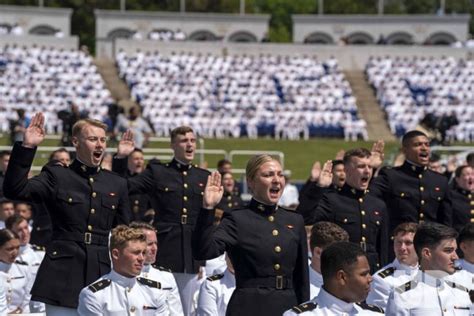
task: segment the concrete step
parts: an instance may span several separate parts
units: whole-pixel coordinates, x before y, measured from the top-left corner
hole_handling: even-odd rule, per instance
[[[373,90],[367,81],[363,70],[352,70],[350,71],[345,71],[344,74],[351,86],[351,88],[357,100],[358,112],[361,118],[365,120],[367,124],[367,131],[369,135],[369,139],[373,140],[382,139],[386,141],[392,141],[396,139],[391,133],[385,118],[385,114],[378,104]]]

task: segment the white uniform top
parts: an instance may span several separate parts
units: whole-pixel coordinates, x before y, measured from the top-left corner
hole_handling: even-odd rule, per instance
[[[474,264],[472,264],[468,262],[464,259],[459,259],[458,262],[459,267],[463,268],[461,269],[468,272],[472,274],[474,274]]]
[[[220,274],[209,277],[202,283],[200,290],[196,312],[196,316],[225,316],[228,303],[236,286],[235,276],[227,268],[222,275]]]
[[[31,276],[31,281],[33,285],[40,265],[45,255],[44,248],[31,245],[32,244],[27,244],[20,247],[20,251],[17,260],[27,263]],[[40,302],[30,301],[29,307],[31,313],[44,312],[45,310],[45,304]]]
[[[390,294],[386,311],[387,315],[402,316],[420,315],[435,316],[439,315],[448,316],[452,316],[471,315],[470,312],[471,303],[467,289],[461,286],[452,284],[453,286],[448,285],[442,278],[436,278],[420,270],[413,280],[404,284],[394,289]]]
[[[331,316],[352,316],[379,315],[377,316],[383,315],[383,310],[375,306],[364,304],[346,303],[348,302],[343,301],[327,292],[324,288],[321,288],[317,297],[309,301],[294,307],[283,314],[283,316],[303,315],[306,316],[310,315]]]
[[[366,300],[367,304],[372,304],[385,309],[386,308],[388,299],[391,291],[396,288],[412,280],[417,274],[419,270],[418,265],[414,266],[408,266],[399,262],[397,258],[393,262],[384,267],[373,275],[373,281],[371,284],[371,290]]]
[[[8,309],[7,305],[6,296],[6,289],[3,283],[4,282],[0,282],[0,316],[7,316]]]
[[[179,292],[176,281],[172,273],[161,267],[149,265],[145,265],[140,276],[151,280],[156,281],[161,283],[161,289],[165,292],[166,298],[166,302],[170,315],[183,315],[183,310]]]
[[[166,303],[165,293],[160,289],[161,285],[158,282],[142,278],[130,278],[123,276],[112,270],[110,273],[105,275],[92,284],[86,287],[80,292],[79,299],[78,313],[82,316],[105,316],[132,315],[136,316],[147,315],[169,315]]]
[[[320,289],[321,288],[323,284],[323,280],[322,275],[313,269],[310,264],[308,271],[309,269],[310,289],[310,298],[312,299],[316,297],[319,293]]]
[[[456,271],[454,274],[446,276],[444,279],[449,282],[453,282],[455,283],[463,286],[470,290],[474,290],[474,276],[473,269],[474,265],[471,264],[463,260],[458,260],[458,265],[460,269],[460,270]]]
[[[32,285],[31,275],[28,266],[24,262],[16,262],[12,264],[8,264],[0,261],[0,282],[4,285],[6,293],[6,300],[9,313],[16,311],[20,311],[22,313],[30,313],[29,304],[31,296],[29,293]]]

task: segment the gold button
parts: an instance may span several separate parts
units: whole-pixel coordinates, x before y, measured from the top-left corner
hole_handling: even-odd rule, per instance
[[[361,236],[363,237],[361,238],[364,243],[366,241],[366,237],[365,236]]]
[[[424,213],[420,213],[419,216],[420,218],[424,218]]]
[[[424,205],[426,203],[424,202],[426,201],[422,200],[420,201],[421,205]]]
[[[366,214],[364,210],[362,210],[361,213],[362,216],[366,216],[364,215]]]
[[[57,251],[53,251],[52,253],[53,255],[57,255]]]
[[[406,194],[402,192],[400,195],[402,197],[406,196],[404,195]]]
[[[359,198],[358,200],[361,204],[363,202],[363,198]]]
[[[186,201],[188,200],[188,197],[187,196],[183,196],[183,200]]]
[[[375,224],[380,225],[380,222],[378,221],[375,222],[377,223]]]
[[[348,221],[346,217],[343,221],[345,223],[349,222]]]
[[[95,209],[93,208],[90,210],[91,214],[95,214]]]
[[[69,203],[72,203],[72,199],[71,196],[68,200]]]
[[[420,186],[420,191],[423,192],[424,191],[424,187],[422,186]]]
[[[184,207],[182,211],[184,215],[185,214],[187,213],[187,209],[185,208]]]
[[[112,205],[112,209],[115,209],[117,207],[114,205]]]
[[[97,195],[97,193],[95,192],[94,193],[93,191],[92,196],[94,199]]]
[[[169,188],[167,187],[165,187],[165,192],[168,192],[169,190]]]
[[[188,184],[186,183],[185,182],[183,186],[185,187],[183,188],[188,188]]]
[[[280,253],[281,251],[281,247],[279,246],[277,246],[274,248],[275,252]]]
[[[228,203],[228,207],[231,208],[232,207],[232,203]]]
[[[227,200],[231,200],[232,198],[233,197],[229,196],[228,195]]]
[[[41,227],[37,227],[36,230],[39,231],[41,230]]]
[[[468,198],[471,199],[472,198],[472,194],[468,194]]]
[[[422,179],[424,177],[422,176],[424,175],[420,174],[418,175],[419,179]]]
[[[279,264],[275,264],[274,267],[275,270],[280,270],[280,265]]]
[[[136,309],[133,305],[130,309],[130,312],[133,312],[131,313],[135,312]]]
[[[135,200],[134,203],[135,205],[139,205],[139,200]]]
[[[204,192],[201,192],[201,195],[204,195]]]
[[[279,233],[278,230],[274,229],[273,231],[272,229],[272,235],[274,236],[278,236]]]
[[[474,209],[472,209],[471,212],[472,216],[474,213]]]
[[[94,179],[93,178],[89,178],[89,182],[92,183],[94,182]]]
[[[272,222],[274,221],[274,216],[269,216],[268,219],[271,223]]]
[[[185,171],[183,171],[183,175],[186,176],[187,174],[187,172]]]
[[[92,230],[92,226],[90,225],[88,225],[87,228],[90,232]]]
[[[362,228],[365,229],[366,229],[366,224],[362,224]]]
[[[132,288],[127,287],[127,292],[131,292]]]
[[[474,201],[470,201],[470,205],[474,205]]]
[[[471,218],[470,221],[472,223],[474,223],[474,218]]]

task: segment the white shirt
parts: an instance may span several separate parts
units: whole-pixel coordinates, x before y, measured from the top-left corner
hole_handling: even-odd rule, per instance
[[[380,309],[373,306],[368,306],[364,305],[364,308],[358,304],[345,302],[327,292],[322,287],[317,297],[307,302],[294,307],[283,314],[283,316],[287,316],[302,315],[306,316],[310,315],[331,316],[350,316],[379,315],[383,315],[383,312],[376,312],[369,309]]]
[[[133,315],[137,316],[146,315],[168,315],[168,309],[166,305],[166,297],[164,291],[158,288],[159,284],[154,281],[141,278],[142,282],[150,281],[149,286],[139,282],[140,278],[128,278],[119,274],[113,270],[110,273],[105,275],[92,284],[82,289],[79,298],[78,314],[82,316],[104,316]]]
[[[316,297],[319,293],[320,289],[321,288],[323,284],[323,280],[322,275],[313,269],[310,264],[308,271],[309,269],[310,289],[310,298],[312,299]]]
[[[3,283],[4,282],[0,282],[0,316],[7,316],[8,308],[6,298],[6,289]]]
[[[42,247],[32,246],[31,244],[27,244],[23,246],[20,246],[20,251],[17,260],[21,261],[26,263],[30,272],[31,276],[31,281],[33,285],[36,278],[37,272],[42,261],[45,255],[45,251],[40,248]],[[45,304],[40,302],[30,301],[30,312],[32,313],[45,312]]]
[[[156,281],[161,283],[161,289],[165,291],[166,297],[166,302],[170,315],[183,315],[182,305],[176,281],[172,273],[161,267],[154,266],[150,265],[145,265],[140,276],[149,279]]]
[[[457,263],[458,263],[458,265],[461,269],[455,272],[454,274],[446,276],[444,279],[447,281],[453,282],[457,284],[461,285],[469,289],[470,290],[474,290],[474,265],[468,262],[463,259],[459,259]]]
[[[209,277],[202,283],[200,290],[196,312],[196,316],[225,316],[228,303],[236,286],[235,277],[227,268],[222,275],[220,274]]]
[[[373,280],[371,284],[371,290],[366,300],[367,304],[372,304],[386,309],[387,302],[391,291],[396,288],[412,280],[417,274],[419,270],[418,265],[414,266],[408,266],[399,262],[397,258],[393,262],[384,267],[373,275]]]
[[[433,316],[441,315],[444,316],[466,316],[470,315],[470,311],[471,303],[468,292],[457,287],[450,286],[441,278],[434,277],[420,270],[413,280],[402,285],[394,289],[390,294],[387,304],[386,314],[396,316],[426,315]]]
[[[0,282],[4,285],[6,292],[6,297],[8,309],[8,312],[20,311],[20,313],[29,313],[30,291],[32,285],[30,272],[27,265],[18,263],[8,264],[0,261]]]

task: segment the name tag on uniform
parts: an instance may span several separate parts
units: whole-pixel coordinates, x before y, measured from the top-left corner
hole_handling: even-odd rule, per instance
[[[159,308],[152,306],[145,306],[147,305],[143,306],[143,310],[156,310]]]

